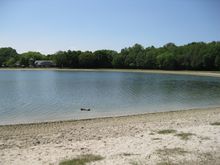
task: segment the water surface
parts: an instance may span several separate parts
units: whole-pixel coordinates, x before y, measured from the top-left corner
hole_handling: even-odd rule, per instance
[[[194,108],[211,107],[220,106],[220,78],[179,75],[159,74],[134,73],[112,72],[95,72],[51,71],[12,71],[0,70],[0,124],[8,124],[45,121],[69,119],[76,119],[117,115],[122,115],[161,111],[165,111]],[[91,108],[91,112],[81,112],[79,108]]]

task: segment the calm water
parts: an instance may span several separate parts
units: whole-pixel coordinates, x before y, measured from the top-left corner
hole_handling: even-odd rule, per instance
[[[0,124],[6,124],[57,120],[86,118],[116,115],[122,115],[138,113],[173,110],[195,108],[203,107],[220,106],[220,78],[160,74],[129,73],[109,72],[79,72],[57,71],[6,71],[0,70]],[[91,112],[81,112],[80,107],[91,108]]]

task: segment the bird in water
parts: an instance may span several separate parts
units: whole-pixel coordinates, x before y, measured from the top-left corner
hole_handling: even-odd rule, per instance
[[[87,108],[82,108],[79,110],[84,111],[90,111],[90,108],[86,109]]]

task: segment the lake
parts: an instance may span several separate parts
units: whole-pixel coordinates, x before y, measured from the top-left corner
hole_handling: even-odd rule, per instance
[[[120,72],[104,72],[64,71],[38,70],[34,71],[14,70],[0,70],[0,124],[10,124],[48,121],[74,119],[81,119],[97,117],[134,114],[152,112],[178,110],[194,108],[213,107],[220,106],[220,78],[210,77],[163,74],[136,73]],[[90,108],[91,112],[86,112],[80,111],[80,108]]]

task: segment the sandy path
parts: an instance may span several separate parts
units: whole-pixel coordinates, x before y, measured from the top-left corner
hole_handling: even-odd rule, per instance
[[[92,164],[108,165],[115,164],[148,164],[167,163],[200,164],[220,164],[220,126],[209,125],[210,123],[220,121],[220,108],[214,108],[210,109],[202,109],[173,112],[158,113],[123,117],[107,118],[76,121],[68,121],[47,123],[5,126],[0,126],[0,164],[3,165],[17,164],[15,165],[42,164],[58,164],[62,160],[76,157],[77,155],[88,154],[95,154],[103,156],[103,160],[91,163]],[[187,133],[192,133],[188,140],[183,140],[179,137],[174,135],[182,132]],[[158,134],[158,130],[173,129],[177,131],[176,133],[166,134]]]

